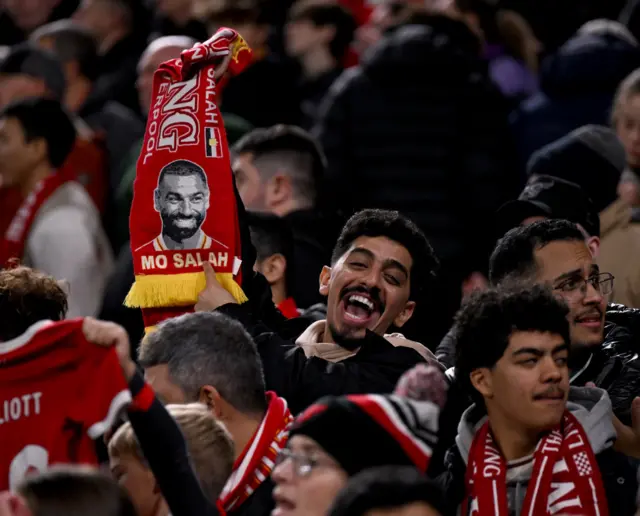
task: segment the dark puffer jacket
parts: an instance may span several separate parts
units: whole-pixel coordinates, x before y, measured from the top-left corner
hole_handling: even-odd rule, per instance
[[[611,34],[583,34],[574,36],[555,53],[544,61],[540,73],[540,92],[521,104],[520,108],[513,114],[512,125],[523,164],[538,149],[560,138],[571,131],[586,124],[608,125],[613,97],[618,85],[627,75],[640,66],[640,48]]]
[[[518,172],[513,167],[515,155],[508,130],[506,103],[489,79],[486,64],[480,57],[479,42],[464,24],[445,17],[432,16],[414,20],[390,33],[364,57],[360,66],[348,70],[333,84],[321,109],[320,121],[315,130],[327,155],[330,198],[347,214],[360,209],[373,207],[399,210],[420,226],[433,246],[444,268],[467,273],[485,268],[491,240],[487,233],[495,210],[517,187]]]

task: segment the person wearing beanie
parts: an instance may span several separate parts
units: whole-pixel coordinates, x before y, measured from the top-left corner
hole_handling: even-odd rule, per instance
[[[325,516],[340,491],[346,486],[349,478],[366,469],[385,465],[412,466],[422,472],[426,471],[436,443],[440,406],[430,401],[419,402],[393,395],[354,395],[341,397],[327,397],[318,401],[297,417],[290,431],[290,437],[287,445],[278,458],[272,477],[276,485],[273,495],[276,506],[273,516]]]
[[[599,215],[591,200],[578,184],[548,175],[536,175],[530,177],[525,187],[517,199],[506,203],[496,212],[496,237],[501,238],[510,230],[518,226],[530,224],[545,219],[562,219],[567,220],[577,225],[585,236],[585,241],[595,259],[599,255],[600,243],[600,224]]]
[[[606,270],[612,273],[616,279],[616,284],[610,300],[634,308],[640,308],[640,269],[634,261],[628,257],[640,255],[640,225],[632,221],[632,206],[618,196],[618,185],[626,164],[625,149],[613,130],[603,126],[587,125],[573,131],[564,137],[542,148],[532,156],[527,168],[528,176],[550,175],[577,184],[591,200],[600,220],[600,249],[597,261],[602,270]]]

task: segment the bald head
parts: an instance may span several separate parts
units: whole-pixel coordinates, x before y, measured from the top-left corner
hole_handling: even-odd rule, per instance
[[[138,65],[138,77],[137,86],[139,97],[140,105],[144,113],[148,113],[151,101],[153,80],[153,75],[156,69],[164,62],[179,57],[182,51],[192,47],[197,41],[187,36],[165,36],[157,39],[151,42],[143,54]]]

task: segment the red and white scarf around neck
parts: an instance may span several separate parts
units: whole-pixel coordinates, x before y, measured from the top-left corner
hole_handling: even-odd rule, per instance
[[[574,415],[566,411],[561,425],[540,440],[534,454],[533,470],[520,514],[524,516],[544,516],[557,513],[568,515],[593,516],[608,516],[608,505],[598,466],[585,431]],[[470,451],[466,474],[466,500],[462,515],[497,516],[509,516],[506,480],[507,464],[495,444],[487,421],[476,433]]]
[[[293,418],[284,399],[279,397],[273,392],[267,392],[268,410],[258,429],[241,454],[236,460],[232,473],[220,497],[225,512],[235,512],[241,505],[258,487],[265,480],[270,476],[277,456],[287,443],[289,431]]]
[[[54,173],[39,181],[35,187],[23,201],[13,217],[8,227],[0,240],[0,269],[9,266],[12,259],[23,260],[27,239],[34,221],[40,209],[54,192],[68,180],[59,174]]]

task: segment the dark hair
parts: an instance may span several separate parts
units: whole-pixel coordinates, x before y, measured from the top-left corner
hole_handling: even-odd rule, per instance
[[[0,111],[0,118],[15,118],[20,124],[24,134],[25,141],[30,142],[40,138],[44,139],[47,145],[48,161],[52,167],[57,168],[63,164],[73,148],[76,138],[75,128],[70,117],[58,101],[44,98],[28,98],[10,104]]]
[[[163,167],[160,172],[158,180],[158,184],[159,186],[167,175],[185,177],[195,175],[197,176],[208,186],[207,178],[205,172],[199,165],[187,160],[176,160]]]
[[[548,287],[540,285],[525,288],[503,289],[492,289],[472,295],[455,317],[456,357],[455,362],[456,376],[462,388],[476,401],[480,400],[479,393],[472,388],[469,377],[471,372],[479,368],[493,368],[505,352],[512,334],[516,332],[536,332],[557,334],[562,337],[567,345],[570,341],[567,306],[553,294]]]
[[[560,241],[577,241],[584,242],[585,237],[576,224],[560,219],[547,219],[525,226],[520,226],[509,231],[503,238],[499,240],[490,258],[489,271],[490,284],[497,285],[507,280],[519,281],[532,275],[538,270],[534,252],[553,242]]]
[[[351,478],[348,484],[337,496],[329,512],[329,516],[362,516],[370,511],[378,509],[393,509],[420,502],[425,503],[443,515],[445,511],[443,494],[439,486],[415,468],[404,466],[384,466],[365,470]]]
[[[294,245],[292,229],[286,220],[271,214],[251,212],[247,212],[247,222],[249,226],[251,235],[251,240],[256,250],[257,255],[256,259],[260,261],[264,260],[275,254],[281,254],[286,260],[285,284],[287,292],[291,292],[292,283],[295,265],[294,260]]]
[[[184,392],[189,401],[198,401],[201,388],[206,385],[214,386],[223,398],[239,411],[248,414],[261,414],[266,410],[265,385],[261,362],[255,343],[240,323],[223,314],[216,312],[204,312],[187,314],[167,321],[158,326],[157,330],[148,334],[140,344],[139,363],[145,368],[167,364],[170,377]]]
[[[335,35],[329,45],[329,49],[332,55],[336,59],[342,59],[347,51],[353,40],[355,32],[357,27],[356,22],[350,11],[338,4],[326,4],[317,5],[303,0],[299,3],[294,5],[291,10],[289,15],[290,21],[308,21],[317,27],[333,26],[335,30]]]
[[[0,74],[3,75],[13,76],[18,75],[27,76],[42,82],[47,90],[47,95],[57,100],[62,102],[66,91],[66,81],[63,66],[59,59],[51,52],[37,47],[31,43],[27,42],[12,46],[7,54],[0,62]]]
[[[31,326],[39,321],[48,320],[59,321],[64,319],[68,308],[67,295],[58,283],[53,277],[27,267],[18,267],[0,270],[0,312],[2,316],[0,320],[0,342],[10,340],[22,334]]]
[[[233,148],[235,154],[253,153],[253,160],[262,177],[267,179],[271,177],[279,170],[283,170],[290,176],[296,191],[296,195],[308,200],[312,206],[316,204],[319,187],[325,172],[326,164],[326,159],[317,142],[308,132],[297,126],[279,124],[271,127],[254,129],[237,141]]]
[[[91,32],[72,20],[64,19],[47,24],[39,28],[31,35],[30,40],[37,42],[43,39],[50,38],[53,43],[53,52],[62,63],[73,61],[78,63],[80,74],[92,81],[98,76],[98,58],[97,43]]]
[[[404,246],[412,257],[411,282],[411,298],[415,300],[426,287],[434,280],[439,264],[435,253],[423,232],[418,227],[414,222],[396,211],[373,209],[365,209],[352,216],[345,224],[333,250],[331,263],[335,264],[348,250],[352,243],[358,238],[363,236],[372,237],[386,237]]]
[[[24,497],[34,516],[84,516],[89,513],[95,516],[136,516],[135,508],[123,489],[112,479],[95,470],[83,467],[74,466],[56,466],[43,473],[33,476],[29,476],[18,489],[19,494]]]
[[[244,24],[251,24],[259,26],[265,26],[271,24],[271,15],[258,0],[224,0],[221,6],[210,10],[207,14],[207,20],[209,24],[213,24],[219,26],[234,26]]]

